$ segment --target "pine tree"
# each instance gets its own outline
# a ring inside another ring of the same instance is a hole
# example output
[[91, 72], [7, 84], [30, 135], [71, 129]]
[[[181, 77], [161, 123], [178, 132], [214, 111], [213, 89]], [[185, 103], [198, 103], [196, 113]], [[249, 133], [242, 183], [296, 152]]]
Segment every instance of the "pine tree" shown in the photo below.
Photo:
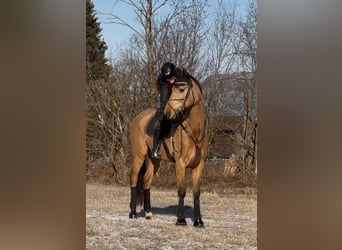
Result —
[[102, 80], [107, 81], [109, 78], [111, 68], [108, 64], [108, 62], [105, 57], [105, 53], [107, 49], [107, 46], [105, 42], [101, 37], [101, 27], [95, 12], [94, 5], [91, 0], [86, 0], [86, 75], [86, 79], [88, 84], [90, 80]]

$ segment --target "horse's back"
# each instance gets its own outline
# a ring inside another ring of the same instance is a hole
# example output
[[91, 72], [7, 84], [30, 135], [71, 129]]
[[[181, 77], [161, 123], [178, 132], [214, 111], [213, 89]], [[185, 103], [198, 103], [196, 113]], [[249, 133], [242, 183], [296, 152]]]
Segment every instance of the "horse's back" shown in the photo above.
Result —
[[137, 130], [141, 130], [141, 129], [145, 130], [148, 123], [151, 118], [155, 113], [156, 109], [152, 108], [151, 108], [144, 110], [137, 115], [132, 121], [130, 125], [130, 131], [131, 133]]

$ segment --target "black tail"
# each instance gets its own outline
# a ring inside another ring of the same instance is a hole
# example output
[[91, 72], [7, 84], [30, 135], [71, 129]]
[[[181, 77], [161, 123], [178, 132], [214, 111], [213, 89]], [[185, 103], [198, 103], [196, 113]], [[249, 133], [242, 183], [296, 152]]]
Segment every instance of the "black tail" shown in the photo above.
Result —
[[138, 205], [142, 206], [144, 201], [143, 184], [143, 178], [147, 168], [146, 163], [146, 159], [143, 163], [138, 175], [138, 179], [136, 189], [136, 193], [137, 205]]

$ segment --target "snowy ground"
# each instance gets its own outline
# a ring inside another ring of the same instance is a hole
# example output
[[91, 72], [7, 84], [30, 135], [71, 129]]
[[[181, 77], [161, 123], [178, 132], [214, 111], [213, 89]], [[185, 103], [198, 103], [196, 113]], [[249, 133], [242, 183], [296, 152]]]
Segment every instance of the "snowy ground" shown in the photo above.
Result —
[[193, 228], [192, 223], [193, 212], [192, 205], [192, 194], [191, 189], [187, 189], [187, 193], [185, 201], [186, 209], [186, 218], [188, 225], [184, 227], [175, 225], [177, 206], [177, 191], [169, 189], [165, 190], [153, 188], [151, 194], [152, 211], [154, 215], [153, 220], [146, 220], [142, 213], [138, 213], [139, 217], [135, 219], [128, 219], [130, 187], [108, 186], [93, 184], [87, 184], [86, 193], [86, 249], [212, 249], [257, 249], [257, 197], [255, 189], [229, 189], [216, 192], [201, 192], [201, 211], [205, 228]]

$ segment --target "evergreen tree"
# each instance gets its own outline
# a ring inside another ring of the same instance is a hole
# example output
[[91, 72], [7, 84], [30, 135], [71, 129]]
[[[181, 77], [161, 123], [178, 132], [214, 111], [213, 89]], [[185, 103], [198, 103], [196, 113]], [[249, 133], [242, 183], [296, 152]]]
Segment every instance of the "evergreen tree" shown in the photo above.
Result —
[[94, 5], [91, 0], [86, 0], [86, 75], [86, 79], [88, 84], [90, 80], [102, 80], [107, 81], [109, 78], [111, 68], [108, 64], [107, 60], [105, 57], [105, 51], [107, 50], [107, 46], [105, 42], [101, 37], [101, 32], [102, 30], [98, 21], [94, 7]]

